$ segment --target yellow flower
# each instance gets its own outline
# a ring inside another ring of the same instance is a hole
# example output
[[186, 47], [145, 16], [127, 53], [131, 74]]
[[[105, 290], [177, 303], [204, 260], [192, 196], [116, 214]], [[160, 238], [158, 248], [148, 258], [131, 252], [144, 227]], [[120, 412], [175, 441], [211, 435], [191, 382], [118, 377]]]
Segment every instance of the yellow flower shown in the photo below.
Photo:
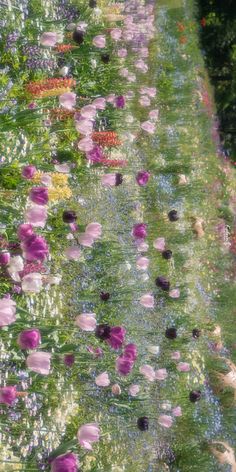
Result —
[[48, 192], [49, 200], [54, 201], [62, 200], [71, 198], [72, 194], [72, 193], [71, 189], [67, 186], [57, 186], [53, 187], [49, 187], [48, 189]]
[[56, 186], [67, 186], [68, 180], [68, 175], [61, 173], [52, 173], [51, 176], [53, 185]]

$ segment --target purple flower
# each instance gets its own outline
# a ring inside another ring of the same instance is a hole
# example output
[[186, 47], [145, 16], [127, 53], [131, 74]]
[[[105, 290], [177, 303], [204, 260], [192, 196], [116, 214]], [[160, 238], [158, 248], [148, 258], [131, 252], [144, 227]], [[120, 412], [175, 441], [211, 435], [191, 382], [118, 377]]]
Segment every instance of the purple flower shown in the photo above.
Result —
[[125, 97], [123, 96], [119, 96], [115, 98], [115, 102], [114, 103], [117, 108], [124, 108], [125, 106]]
[[24, 178], [29, 180], [32, 179], [36, 171], [36, 167], [32, 165], [26, 165], [28, 166], [24, 166], [22, 170], [22, 177], [24, 177]]
[[22, 241], [26, 239], [34, 234], [32, 225], [30, 224], [21, 224], [18, 228], [17, 234], [18, 238]]
[[125, 337], [126, 331], [123, 327], [117, 326], [113, 327], [112, 327], [110, 331], [110, 336], [108, 340], [107, 341], [112, 348], [115, 349], [119, 349], [122, 345], [124, 341]]
[[150, 177], [150, 173], [147, 171], [141, 170], [143, 171], [139, 171], [136, 177], [136, 182], [141, 186], [145, 186], [147, 184]]
[[147, 225], [143, 223], [137, 223], [139, 224], [135, 224], [133, 227], [132, 233], [133, 237], [140, 239], [145, 239], [147, 236]]
[[3, 403], [7, 405], [12, 405], [14, 402], [17, 396], [16, 386], [8, 386], [4, 387], [1, 387], [0, 390], [0, 403]]
[[23, 349], [36, 349], [39, 345], [41, 341], [41, 335], [39, 330], [35, 328], [31, 328], [33, 329], [28, 329], [21, 332], [18, 337], [18, 343], [22, 350]]
[[64, 357], [64, 364], [68, 367], [72, 367], [72, 365], [73, 365], [75, 361], [75, 357], [74, 354], [66, 354]]
[[30, 196], [31, 201], [39, 205], [46, 205], [48, 202], [48, 189], [45, 187], [35, 187], [31, 189]]
[[36, 260], [40, 260], [41, 261], [45, 260], [48, 254], [48, 248], [46, 240], [41, 236], [34, 234], [28, 238], [23, 242], [22, 246], [25, 258], [30, 261]]
[[78, 463], [76, 455], [70, 452], [67, 453], [59, 456], [54, 459], [51, 464], [51, 472], [77, 472], [78, 470], [79, 463]]

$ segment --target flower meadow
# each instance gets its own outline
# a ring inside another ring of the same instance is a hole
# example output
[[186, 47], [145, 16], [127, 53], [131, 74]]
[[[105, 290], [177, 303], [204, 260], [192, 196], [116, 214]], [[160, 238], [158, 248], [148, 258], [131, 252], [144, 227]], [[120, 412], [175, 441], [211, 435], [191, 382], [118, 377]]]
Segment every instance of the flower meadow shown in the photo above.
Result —
[[0, 356], [1, 370], [0, 393], [0, 471], [103, 472], [227, 472], [236, 470], [235, 441], [236, 358], [235, 353], [235, 235], [236, 193], [234, 169], [221, 150], [213, 98], [198, 42], [199, 26], [194, 0], [127, 0], [118, 3], [108, 0], [11, 0], [0, 3], [1, 39], [0, 90]]

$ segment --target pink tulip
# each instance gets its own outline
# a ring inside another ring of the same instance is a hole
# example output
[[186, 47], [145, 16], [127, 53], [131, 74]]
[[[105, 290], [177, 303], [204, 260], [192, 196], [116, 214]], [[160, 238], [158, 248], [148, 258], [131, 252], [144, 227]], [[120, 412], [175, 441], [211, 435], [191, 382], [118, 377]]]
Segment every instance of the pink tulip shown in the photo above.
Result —
[[127, 49], [123, 48], [122, 48], [118, 50], [117, 53], [118, 57], [123, 58], [125, 58], [127, 55], [128, 54]]
[[119, 75], [124, 78], [127, 78], [129, 75], [129, 70], [126, 68], [121, 68], [119, 72]]
[[99, 440], [100, 435], [100, 431], [99, 427], [97, 423], [91, 423], [83, 425], [79, 429], [77, 435], [78, 440], [80, 445], [84, 448], [90, 450], [92, 450], [92, 443], [94, 442], [98, 442]]
[[180, 362], [177, 366], [177, 370], [181, 372], [189, 372], [190, 370], [190, 364], [185, 362]]
[[160, 415], [158, 419], [158, 423], [162, 426], [166, 428], [168, 428], [172, 426], [173, 422], [173, 420], [171, 416], [167, 415]]
[[41, 290], [43, 286], [42, 281], [42, 276], [40, 273], [32, 272], [23, 277], [22, 280], [22, 290], [25, 292], [39, 293]]
[[140, 240], [136, 240], [136, 244], [138, 252], [147, 252], [149, 248], [148, 242], [147, 244], [145, 241], [138, 239]]
[[81, 251], [79, 247], [77, 246], [70, 246], [72, 247], [68, 247], [65, 251], [65, 255], [68, 260], [72, 260], [77, 261], [80, 259], [81, 255]]
[[157, 238], [154, 242], [153, 244], [154, 248], [161, 252], [165, 250], [165, 239], [163, 238]]
[[104, 110], [106, 107], [106, 99], [102, 97], [98, 97], [100, 98], [95, 99], [92, 104], [94, 107], [95, 105], [96, 110]]
[[78, 240], [81, 245], [85, 247], [92, 247], [93, 243], [94, 243], [94, 239], [91, 234], [85, 233], [84, 233], [79, 236]]
[[110, 95], [106, 96], [106, 101], [111, 104], [114, 104], [115, 103], [116, 95], [114, 94], [108, 94]]
[[178, 289], [173, 289], [169, 291], [169, 296], [174, 299], [178, 299], [180, 296], [180, 290]]
[[76, 94], [72, 92], [67, 92], [59, 96], [59, 102], [62, 107], [68, 110], [73, 110], [76, 104]]
[[27, 359], [26, 360], [27, 367], [32, 371], [43, 375], [48, 375], [50, 371], [50, 367], [51, 353], [39, 351], [38, 352], [34, 352], [28, 355]]
[[91, 235], [92, 238], [97, 239], [102, 236], [102, 228], [101, 224], [96, 222], [92, 222], [86, 226], [85, 233], [89, 235]]
[[150, 101], [149, 97], [145, 96], [141, 96], [143, 97], [140, 97], [139, 101], [140, 105], [146, 107], [150, 106]]
[[133, 397], [134, 397], [139, 393], [140, 389], [139, 385], [135, 384], [132, 384], [129, 388], [128, 392], [130, 396], [131, 395]]
[[77, 316], [74, 324], [84, 331], [89, 332], [91, 332], [95, 330], [96, 328], [96, 314], [94, 313], [84, 313], [82, 314]]
[[141, 127], [142, 129], [150, 134], [154, 134], [155, 132], [155, 126], [152, 122], [148, 121], [144, 121], [146, 122], [141, 123]]
[[178, 351], [176, 351], [171, 354], [171, 359], [174, 360], [179, 360], [181, 356], [180, 352]]
[[114, 186], [116, 186], [116, 174], [114, 173], [110, 174], [107, 174], [103, 175], [101, 179], [102, 185], [109, 187]]
[[153, 382], [154, 381], [156, 377], [155, 372], [152, 366], [148, 365], [144, 365], [140, 367], [139, 371], [149, 382]]
[[94, 124], [93, 122], [87, 119], [80, 119], [80, 120], [75, 122], [75, 126], [77, 131], [87, 136], [92, 134], [93, 130]]
[[16, 321], [16, 303], [12, 300], [9, 298], [4, 298], [0, 299], [0, 327], [8, 326]]
[[104, 48], [106, 45], [106, 40], [105, 36], [101, 35], [98, 35], [94, 37], [92, 43], [95, 46], [99, 48]]
[[168, 374], [165, 368], [163, 368], [158, 370], [157, 370], [155, 374], [156, 379], [159, 380], [165, 380], [168, 376]]
[[50, 47], [54, 47], [58, 41], [59, 38], [57, 33], [55, 32], [45, 32], [41, 35], [40, 40], [41, 45]]
[[60, 173], [69, 174], [70, 170], [70, 165], [66, 163], [62, 164], [57, 164], [54, 166], [55, 170], [56, 171]]
[[112, 393], [117, 396], [121, 394], [121, 389], [119, 385], [120, 384], [114, 384], [111, 389]]
[[92, 139], [88, 137], [85, 137], [78, 142], [78, 146], [79, 150], [87, 152], [91, 151], [94, 148], [94, 144]]
[[26, 211], [25, 216], [26, 222], [30, 224], [35, 227], [44, 227], [46, 223], [47, 217], [47, 208], [39, 205], [31, 205]]
[[148, 48], [144, 47], [140, 49], [139, 53], [140, 57], [141, 57], [145, 58], [149, 56], [149, 52]]
[[155, 121], [157, 121], [159, 117], [159, 110], [157, 109], [153, 109], [155, 110], [151, 110], [149, 113], [149, 118]]
[[145, 73], [149, 70], [148, 69], [147, 63], [146, 65], [142, 59], [138, 59], [135, 63], [136, 64], [134, 64], [137, 69], [144, 73]]
[[152, 294], [148, 293], [144, 295], [140, 298], [140, 304], [146, 308], [154, 308], [154, 296]]
[[110, 385], [110, 380], [107, 372], [103, 372], [103, 373], [97, 376], [95, 380], [96, 385], [100, 387], [106, 387]]
[[148, 267], [150, 262], [148, 258], [140, 256], [137, 260], [137, 264], [136, 264], [138, 269], [141, 270], [147, 270]]
[[90, 119], [94, 119], [96, 115], [97, 111], [95, 106], [93, 105], [86, 105], [80, 109], [80, 114], [83, 118]]
[[135, 74], [129, 74], [127, 77], [127, 81], [130, 83], [132, 83], [136, 82], [136, 78]]
[[114, 28], [110, 31], [110, 35], [113, 40], [118, 41], [121, 39], [122, 31], [120, 28]]
[[182, 411], [180, 406], [178, 406], [172, 409], [172, 414], [177, 417], [183, 416], [182, 415]]

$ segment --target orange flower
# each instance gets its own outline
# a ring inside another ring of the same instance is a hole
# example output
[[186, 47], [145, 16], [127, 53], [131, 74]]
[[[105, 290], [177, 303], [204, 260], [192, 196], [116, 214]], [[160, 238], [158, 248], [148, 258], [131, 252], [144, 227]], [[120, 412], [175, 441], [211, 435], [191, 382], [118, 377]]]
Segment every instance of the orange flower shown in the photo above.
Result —
[[73, 118], [74, 114], [80, 110], [68, 110], [60, 108], [54, 108], [49, 111], [50, 115], [51, 118], [53, 119], [62, 120], [60, 121], [66, 120], [70, 118]]
[[68, 78], [51, 78], [49, 79], [44, 79], [40, 81], [30, 82], [26, 87], [26, 91], [31, 95], [41, 97], [50, 96], [54, 96], [59, 95], [65, 92], [70, 90], [71, 88], [72, 87], [76, 85], [76, 81], [72, 79]]
[[179, 39], [180, 44], [186, 44], [187, 40], [187, 37], [185, 36], [181, 36]]
[[110, 147], [117, 146], [121, 145], [121, 141], [120, 141], [116, 132], [112, 131], [100, 131], [92, 133], [92, 137], [93, 141], [102, 146], [106, 146]]
[[182, 23], [178, 22], [177, 25], [178, 31], [183, 32], [185, 29], [185, 27]]
[[60, 44], [58, 45], [53, 49], [60, 53], [65, 53], [70, 51], [75, 48], [77, 47], [71, 44]]

